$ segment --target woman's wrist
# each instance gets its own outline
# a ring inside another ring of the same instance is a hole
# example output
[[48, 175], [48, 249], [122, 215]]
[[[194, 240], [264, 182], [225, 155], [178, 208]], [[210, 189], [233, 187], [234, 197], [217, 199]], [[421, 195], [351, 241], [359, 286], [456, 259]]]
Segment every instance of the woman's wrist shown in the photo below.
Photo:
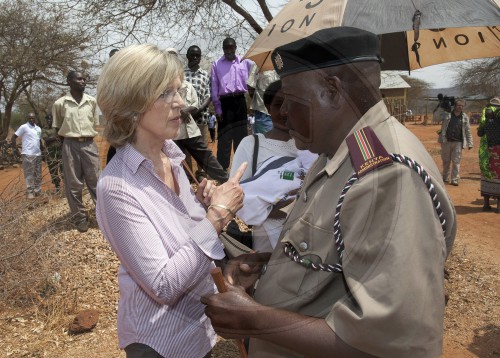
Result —
[[219, 208], [216, 207], [211, 205], [208, 209], [206, 217], [212, 224], [219, 235], [222, 231], [223, 231], [223, 229], [231, 219], [233, 217], [226, 210]]
[[207, 211], [208, 210], [216, 208], [222, 209], [226, 211], [227, 213], [233, 217], [237, 216], [236, 215], [228, 206], [221, 204], [212, 204], [208, 207]]

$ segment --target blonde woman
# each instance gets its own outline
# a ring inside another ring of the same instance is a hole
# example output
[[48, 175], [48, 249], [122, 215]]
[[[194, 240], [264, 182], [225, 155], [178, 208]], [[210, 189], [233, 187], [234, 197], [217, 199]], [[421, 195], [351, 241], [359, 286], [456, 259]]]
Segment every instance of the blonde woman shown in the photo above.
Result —
[[184, 68], [178, 59], [153, 45], [133, 45], [118, 51], [106, 64], [99, 79], [97, 91], [97, 101], [107, 121], [104, 136], [118, 151], [100, 176], [97, 188], [97, 217], [101, 230], [122, 263], [118, 275], [120, 298], [118, 310], [118, 328], [119, 346], [125, 349], [127, 358], [148, 357], [209, 357], [216, 340], [216, 335], [204, 313], [204, 308], [200, 301], [201, 296], [214, 293], [216, 289], [209, 274], [215, 260], [224, 257], [223, 247], [217, 238], [222, 229], [242, 206], [243, 194], [238, 182], [245, 168], [245, 163], [239, 172], [226, 183], [218, 187], [205, 179], [194, 193], [181, 165], [184, 155], [172, 140], [177, 136], [181, 122], [180, 111], [185, 105], [180, 94]]

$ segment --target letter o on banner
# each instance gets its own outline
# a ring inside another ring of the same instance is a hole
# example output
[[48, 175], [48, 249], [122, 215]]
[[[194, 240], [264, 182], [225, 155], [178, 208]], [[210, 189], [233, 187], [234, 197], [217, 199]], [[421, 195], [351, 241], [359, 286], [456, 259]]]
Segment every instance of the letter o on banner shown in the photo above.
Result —
[[[295, 21], [294, 19], [290, 19], [283, 24], [281, 28], [281, 32], [284, 33], [288, 31], [293, 26]], [[289, 24], [289, 26], [286, 25]]]
[[467, 36], [463, 34], [459, 34], [455, 36], [455, 42], [459, 45], [467, 45], [469, 42], [469, 40]]

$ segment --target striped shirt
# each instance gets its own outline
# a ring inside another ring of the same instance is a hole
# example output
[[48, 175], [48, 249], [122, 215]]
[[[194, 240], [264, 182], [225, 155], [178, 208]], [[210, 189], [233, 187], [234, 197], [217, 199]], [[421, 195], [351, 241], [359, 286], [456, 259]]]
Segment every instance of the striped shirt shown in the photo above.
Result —
[[118, 335], [120, 349], [132, 343], [146, 344], [162, 355], [168, 357], [202, 357], [215, 345], [217, 337], [205, 313], [199, 297], [215, 293], [216, 289], [208, 271], [214, 267], [213, 259], [222, 259], [224, 252], [216, 231], [206, 217], [206, 211], [196, 199], [181, 165], [184, 155], [172, 141], [166, 140], [162, 151], [170, 158], [173, 172], [180, 189], [179, 197], [155, 173], [152, 162], [144, 157], [129, 144], [117, 149], [117, 153], [103, 171], [97, 186], [96, 216], [101, 230], [120, 260], [121, 264], [118, 275], [120, 298], [118, 309]]
[[[187, 68], [184, 71], [185, 82], [186, 81], [190, 82], [193, 86], [198, 96], [199, 106], [208, 98], [210, 97], [210, 77], [207, 71], [200, 68], [194, 72]], [[201, 117], [195, 120], [197, 124], [202, 124], [207, 125], [210, 114], [209, 116], [209, 111], [208, 106], [201, 112]]]

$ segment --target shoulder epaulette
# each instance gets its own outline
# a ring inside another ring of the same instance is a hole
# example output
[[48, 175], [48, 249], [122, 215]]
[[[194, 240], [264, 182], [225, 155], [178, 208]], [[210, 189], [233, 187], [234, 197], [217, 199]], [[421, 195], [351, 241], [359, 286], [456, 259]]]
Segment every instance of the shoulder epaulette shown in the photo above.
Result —
[[359, 130], [348, 136], [346, 140], [348, 147], [351, 160], [353, 167], [359, 178], [380, 167], [394, 164], [392, 159], [372, 129], [368, 126]]

